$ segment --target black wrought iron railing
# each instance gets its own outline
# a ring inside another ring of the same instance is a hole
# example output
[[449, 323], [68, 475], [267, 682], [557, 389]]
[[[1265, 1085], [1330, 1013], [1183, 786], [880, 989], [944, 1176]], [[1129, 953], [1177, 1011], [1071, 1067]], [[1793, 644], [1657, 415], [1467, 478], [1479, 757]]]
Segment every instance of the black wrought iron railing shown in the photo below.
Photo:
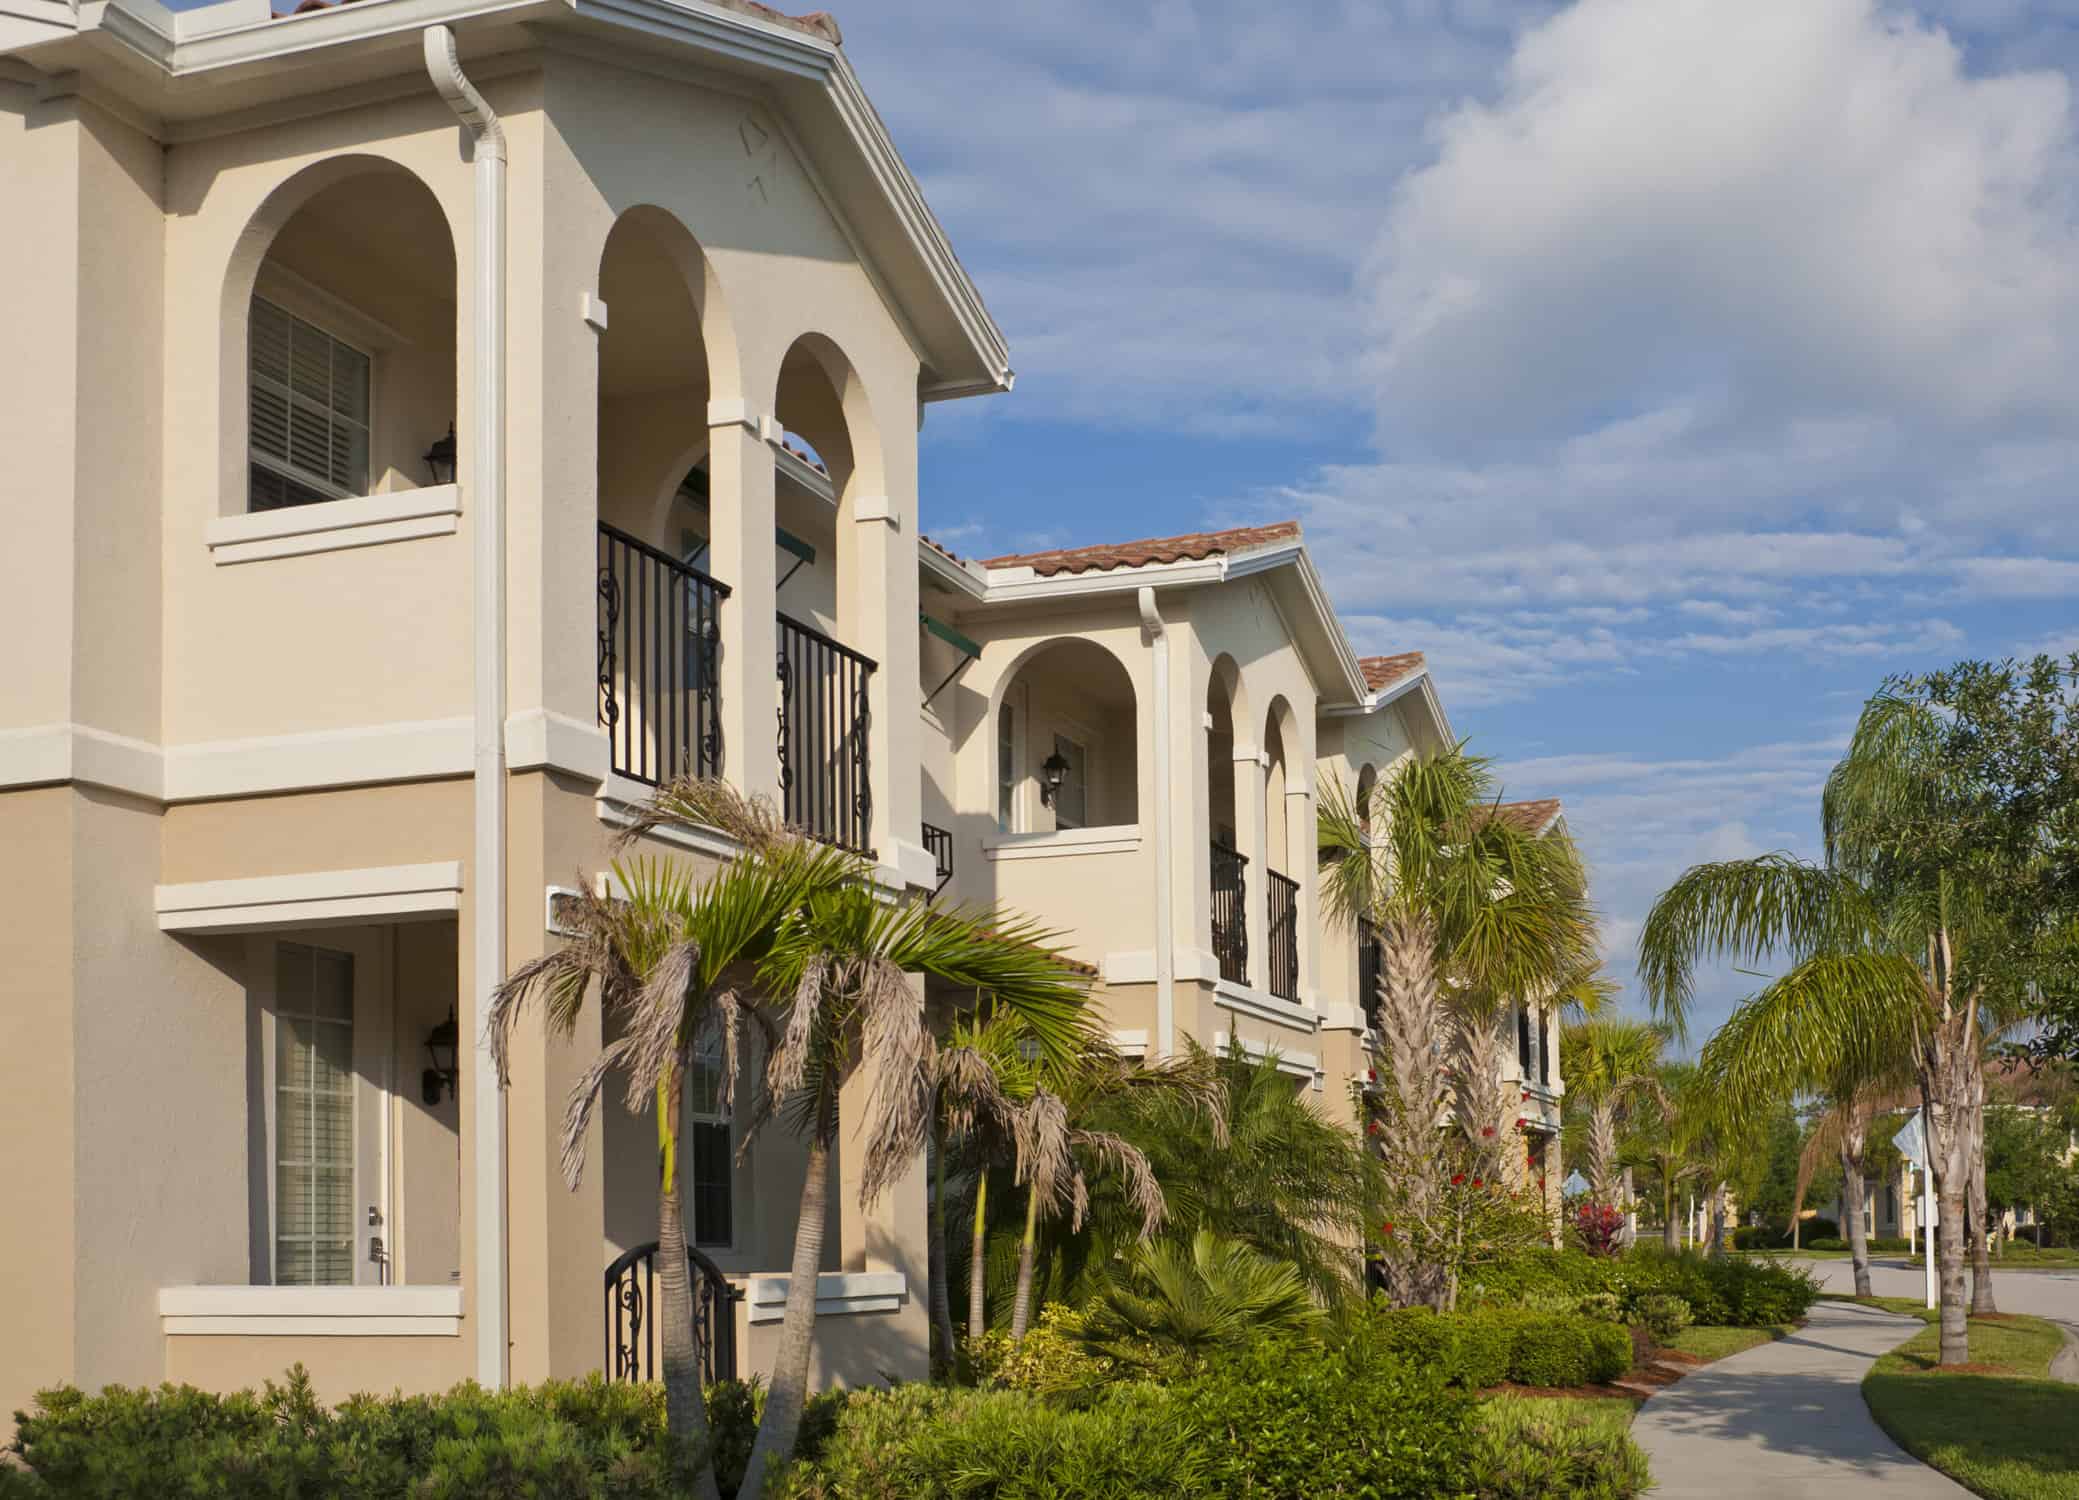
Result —
[[941, 893], [954, 875], [953, 856], [953, 837], [951, 831], [926, 822], [921, 825], [924, 848], [934, 857], [936, 876], [934, 895]]
[[1269, 983], [1272, 995], [1295, 1002], [1299, 997], [1299, 887], [1297, 882], [1274, 870], [1267, 869], [1268, 889], [1268, 909]]
[[[657, 1242], [650, 1242], [625, 1251], [605, 1271], [605, 1371], [612, 1380], [645, 1381], [661, 1378], [658, 1327], [661, 1309], [656, 1268]], [[742, 1290], [732, 1285], [705, 1255], [689, 1245], [687, 1252], [692, 1283], [695, 1330], [703, 1384], [736, 1378], [738, 1369], [734, 1304], [744, 1298]]]
[[1359, 1003], [1368, 1028], [1377, 1030], [1380, 1001], [1379, 988], [1383, 970], [1383, 947], [1377, 929], [1369, 919], [1360, 917], [1357, 922]]
[[1214, 839], [1211, 845], [1212, 941], [1222, 978], [1235, 983], [1247, 983], [1248, 963], [1246, 876], [1247, 858], [1235, 849]]
[[613, 771], [655, 785], [682, 775], [715, 775], [721, 772], [723, 744], [719, 697], [720, 601], [730, 593], [728, 586], [603, 522], [598, 536], [598, 717], [609, 738]]
[[[1546, 1086], [1551, 1083], [1552, 1053], [1552, 1021], [1541, 1014], [1538, 1030], [1538, 1081]], [[1551, 1016], [1556, 1017], [1556, 1009]]]
[[1528, 1005], [1517, 1005], [1516, 1010], [1518, 1058], [1519, 1062], [1519, 1076], [1526, 1081], [1534, 1079], [1531, 1020]]
[[876, 663], [823, 633], [781, 614], [778, 618], [777, 672], [779, 684], [778, 745], [784, 813], [788, 821], [820, 840], [867, 854], [872, 806], [868, 741], [870, 722], [868, 687]]

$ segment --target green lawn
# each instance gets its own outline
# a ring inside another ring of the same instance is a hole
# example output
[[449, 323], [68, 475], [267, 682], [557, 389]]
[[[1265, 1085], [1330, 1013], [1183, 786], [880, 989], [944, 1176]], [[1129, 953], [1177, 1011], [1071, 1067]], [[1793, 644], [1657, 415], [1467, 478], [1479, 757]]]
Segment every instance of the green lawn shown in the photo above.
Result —
[[1933, 1323], [1939, 1321], [1939, 1309], [1929, 1309], [1924, 1304], [1924, 1299], [1880, 1296], [1859, 1297], [1838, 1293], [1821, 1293], [1821, 1300], [1847, 1302], [1852, 1302], [1907, 1316], [1917, 1317], [1926, 1322]]
[[1706, 1361], [1715, 1361], [1781, 1338], [1793, 1331], [1793, 1325], [1754, 1327], [1693, 1326], [1676, 1335], [1667, 1347]]
[[[1971, 1362], [2004, 1368], [2001, 1374], [1936, 1372], [1940, 1329], [1931, 1325], [1876, 1363], [1862, 1385], [1873, 1418], [1906, 1450], [1989, 1500], [2070, 1500], [2079, 1494], [2079, 1388], [2048, 1379], [2048, 1364], [2064, 1342], [2057, 1328], [2039, 1319], [2016, 1317], [1997, 1321], [1973, 1320], [1969, 1327]], [[1904, 1309], [1925, 1316], [1927, 1310], [1911, 1303]], [[1893, 1304], [1903, 1299], [1869, 1299]]]

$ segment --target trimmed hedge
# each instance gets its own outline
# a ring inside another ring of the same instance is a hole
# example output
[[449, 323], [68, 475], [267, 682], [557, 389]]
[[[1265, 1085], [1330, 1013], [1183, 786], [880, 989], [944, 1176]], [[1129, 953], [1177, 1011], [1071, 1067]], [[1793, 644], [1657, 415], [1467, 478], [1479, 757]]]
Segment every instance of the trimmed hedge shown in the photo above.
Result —
[[[1733, 1232], [1733, 1248], [1740, 1250], [1769, 1250], [1793, 1248], [1790, 1229], [1765, 1225], [1736, 1227]], [[1840, 1238], [1841, 1232], [1835, 1220], [1820, 1215], [1803, 1221], [1798, 1238], [1798, 1248], [1814, 1248], [1814, 1240]]]
[[1616, 1293], [1628, 1319], [1637, 1318], [1640, 1300], [1653, 1293], [1677, 1296], [1688, 1304], [1697, 1325], [1760, 1327], [1799, 1321], [1818, 1297], [1819, 1285], [1804, 1269], [1767, 1260], [1731, 1256], [1712, 1260], [1688, 1251], [1673, 1255], [1656, 1246], [1638, 1246], [1620, 1258], [1600, 1258], [1575, 1250], [1539, 1250], [1483, 1269], [1465, 1291], [1467, 1301], [1507, 1306], [1529, 1298], [1559, 1293], [1578, 1298], [1598, 1293]]
[[1510, 1382], [1533, 1386], [1564, 1388], [1607, 1383], [1623, 1374], [1632, 1364], [1632, 1340], [1622, 1325], [1584, 1316], [1491, 1309], [1441, 1314], [1425, 1308], [1379, 1310], [1375, 1316], [1379, 1344], [1418, 1367], [1439, 1370], [1448, 1383], [1478, 1391]]

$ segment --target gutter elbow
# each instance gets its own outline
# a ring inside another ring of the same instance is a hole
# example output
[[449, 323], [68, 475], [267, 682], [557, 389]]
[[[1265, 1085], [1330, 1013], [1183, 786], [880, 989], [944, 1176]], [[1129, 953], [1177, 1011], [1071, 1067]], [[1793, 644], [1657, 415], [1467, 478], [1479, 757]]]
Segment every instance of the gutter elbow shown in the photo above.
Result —
[[506, 144], [501, 122], [482, 95], [461, 70], [455, 37], [451, 29], [444, 25], [432, 25], [423, 32], [423, 48], [428, 74], [436, 90], [454, 113], [472, 132], [477, 150], [488, 157], [503, 162], [506, 158]]

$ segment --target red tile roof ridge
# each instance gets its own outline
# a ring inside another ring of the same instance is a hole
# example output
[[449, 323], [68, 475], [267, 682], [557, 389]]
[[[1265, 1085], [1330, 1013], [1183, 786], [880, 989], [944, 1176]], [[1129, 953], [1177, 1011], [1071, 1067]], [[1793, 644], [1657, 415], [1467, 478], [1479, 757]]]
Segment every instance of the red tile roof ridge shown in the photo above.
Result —
[[1425, 666], [1425, 655], [1420, 650], [1401, 653], [1368, 656], [1360, 658], [1358, 663], [1368, 688], [1375, 692], [1380, 691]]
[[1261, 526], [1241, 527], [1164, 537], [1004, 555], [983, 560], [987, 568], [1029, 567], [1043, 577], [1140, 567], [1153, 564], [1200, 560], [1301, 537], [1300, 522], [1289, 520]]

